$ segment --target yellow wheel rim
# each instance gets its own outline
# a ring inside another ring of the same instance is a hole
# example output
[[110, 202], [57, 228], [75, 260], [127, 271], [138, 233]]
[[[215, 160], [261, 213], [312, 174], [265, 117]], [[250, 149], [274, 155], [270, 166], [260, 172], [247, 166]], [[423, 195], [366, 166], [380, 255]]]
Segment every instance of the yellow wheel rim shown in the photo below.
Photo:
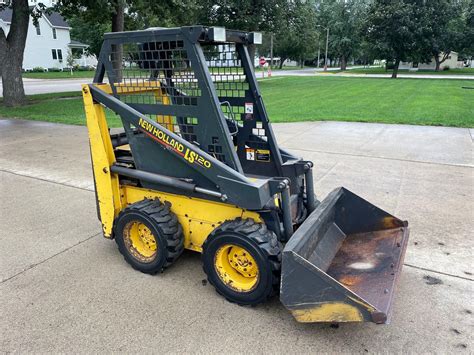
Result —
[[153, 234], [149, 228], [144, 224], [140, 222], [135, 221], [131, 221], [125, 226], [124, 231], [124, 239], [125, 245], [130, 254], [139, 261], [144, 263], [148, 263], [153, 261], [157, 253], [157, 245], [156, 240]]
[[251, 254], [245, 249], [236, 245], [228, 244], [219, 248], [215, 255], [214, 263], [215, 269], [220, 279], [225, 285], [238, 292], [248, 292], [253, 290], [257, 286], [259, 278], [259, 273], [258, 266]]

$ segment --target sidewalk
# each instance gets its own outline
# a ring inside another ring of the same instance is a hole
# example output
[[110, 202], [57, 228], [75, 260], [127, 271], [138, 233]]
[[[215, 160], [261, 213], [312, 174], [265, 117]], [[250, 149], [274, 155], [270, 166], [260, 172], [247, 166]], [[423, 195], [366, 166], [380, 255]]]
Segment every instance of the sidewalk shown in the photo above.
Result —
[[[398, 78], [423, 79], [430, 79], [451, 80], [474, 80], [474, 75], [439, 75], [417, 74], [405, 74], [401, 73], [403, 74], [398, 74]], [[348, 72], [342, 73], [332, 73], [316, 72], [315, 74], [318, 76], [326, 75], [328, 76], [347, 77], [370, 78], [391, 78], [391, 74], [366, 74], [346, 73]]]

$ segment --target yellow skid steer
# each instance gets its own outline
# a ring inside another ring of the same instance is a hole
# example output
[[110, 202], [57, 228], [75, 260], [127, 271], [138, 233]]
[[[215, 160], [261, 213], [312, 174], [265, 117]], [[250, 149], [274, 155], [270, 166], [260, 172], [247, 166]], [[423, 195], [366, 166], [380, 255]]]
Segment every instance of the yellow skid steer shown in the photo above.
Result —
[[[242, 305], [256, 305], [279, 293], [282, 302], [299, 322], [361, 322], [387, 323], [390, 317], [395, 285], [401, 269], [408, 238], [407, 223], [385, 212], [344, 188], [337, 188], [320, 202], [315, 195], [313, 185], [313, 163], [297, 157], [278, 146], [260, 93], [247, 47], [261, 43], [262, 34], [230, 30], [219, 27], [192, 26], [179, 28], [155, 28], [142, 31], [105, 34], [93, 84], [82, 86], [89, 135], [98, 213], [105, 237], [115, 240], [126, 261], [135, 269], [150, 274], [161, 272], [174, 263], [185, 249], [202, 253], [203, 268], [210, 283], [227, 300]], [[108, 127], [105, 107], [120, 117], [121, 129], [115, 130]]]

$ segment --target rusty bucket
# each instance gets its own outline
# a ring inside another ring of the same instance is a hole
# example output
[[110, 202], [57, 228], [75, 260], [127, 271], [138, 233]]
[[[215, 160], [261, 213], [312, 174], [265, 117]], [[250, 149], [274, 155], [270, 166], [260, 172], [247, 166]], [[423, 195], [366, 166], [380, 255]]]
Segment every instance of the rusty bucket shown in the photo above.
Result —
[[280, 300], [299, 322], [344, 322], [367, 321], [378, 323], [389, 323], [395, 286], [402, 267], [409, 234], [408, 223], [391, 215], [344, 188], [338, 188], [330, 193], [311, 214], [292, 236], [283, 252]]

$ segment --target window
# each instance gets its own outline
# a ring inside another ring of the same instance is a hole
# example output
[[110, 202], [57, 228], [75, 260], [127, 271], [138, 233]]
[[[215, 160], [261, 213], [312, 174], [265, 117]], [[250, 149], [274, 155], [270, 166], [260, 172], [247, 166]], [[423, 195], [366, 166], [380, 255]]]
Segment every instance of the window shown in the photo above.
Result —
[[55, 28], [52, 29], [53, 39], [57, 39], [57, 33]]
[[53, 60], [60, 60], [58, 61], [62, 62], [63, 58], [62, 50], [60, 49], [52, 49], [52, 56]]
[[41, 34], [41, 29], [38, 23], [35, 27], [36, 27], [36, 32], [39, 37]]

